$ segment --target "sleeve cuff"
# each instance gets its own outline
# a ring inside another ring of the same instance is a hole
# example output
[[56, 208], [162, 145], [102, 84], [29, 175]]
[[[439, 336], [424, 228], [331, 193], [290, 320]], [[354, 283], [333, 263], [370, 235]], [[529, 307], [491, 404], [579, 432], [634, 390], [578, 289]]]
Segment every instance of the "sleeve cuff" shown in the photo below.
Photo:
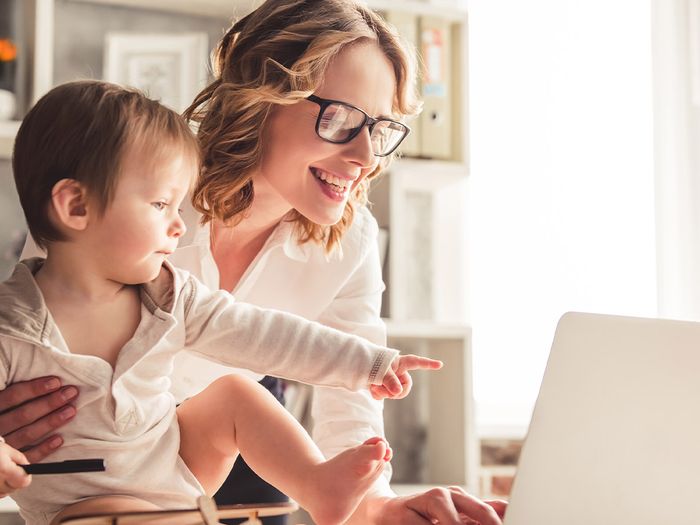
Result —
[[386, 374], [395, 358], [399, 356], [399, 351], [391, 349], [386, 349], [379, 353], [372, 366], [369, 377], [369, 384], [377, 385], [381, 385]]

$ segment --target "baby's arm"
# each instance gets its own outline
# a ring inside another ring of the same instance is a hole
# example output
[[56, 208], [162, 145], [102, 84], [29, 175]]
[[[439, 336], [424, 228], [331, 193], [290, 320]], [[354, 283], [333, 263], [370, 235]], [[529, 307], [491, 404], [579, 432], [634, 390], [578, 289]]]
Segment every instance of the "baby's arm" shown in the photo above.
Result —
[[17, 490], [28, 486], [31, 482], [31, 476], [26, 473], [18, 464], [29, 464], [24, 454], [8, 445], [0, 436], [0, 497], [4, 497]]
[[343, 387], [352, 390], [366, 388], [371, 384], [383, 386], [381, 397], [406, 395], [402, 385], [410, 388], [407, 370], [418, 368], [435, 368], [440, 363], [408, 356], [392, 363], [398, 355], [397, 351], [286, 312], [260, 308], [250, 304], [236, 302], [229, 293], [220, 291], [211, 292], [193, 277], [184, 289], [186, 342], [186, 348], [229, 366], [247, 368], [256, 372], [318, 385]]

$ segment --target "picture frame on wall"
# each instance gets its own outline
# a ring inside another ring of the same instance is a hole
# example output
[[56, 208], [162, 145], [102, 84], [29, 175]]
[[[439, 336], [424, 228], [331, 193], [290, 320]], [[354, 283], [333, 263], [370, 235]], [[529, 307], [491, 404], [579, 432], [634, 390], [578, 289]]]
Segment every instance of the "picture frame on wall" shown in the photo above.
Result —
[[179, 113], [186, 109], [203, 87], [207, 85], [209, 47], [207, 34], [198, 32], [167, 34], [109, 32], [105, 38], [104, 80], [142, 90], [151, 98], [155, 99]]

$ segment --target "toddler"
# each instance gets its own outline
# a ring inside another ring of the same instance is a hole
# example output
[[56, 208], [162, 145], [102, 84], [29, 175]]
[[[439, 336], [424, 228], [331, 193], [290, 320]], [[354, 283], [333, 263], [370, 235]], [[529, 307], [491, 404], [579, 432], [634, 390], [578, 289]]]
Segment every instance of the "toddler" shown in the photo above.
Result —
[[49, 525], [63, 517], [97, 509], [108, 511], [193, 507], [197, 495], [214, 493], [227, 475], [239, 451], [257, 473], [303, 505], [319, 525], [343, 522], [353, 511], [391, 456], [389, 447], [379, 436], [326, 461], [303, 429], [263, 387], [236, 375], [222, 378], [177, 408], [169, 391], [174, 355], [184, 349], [225, 364], [313, 384], [358, 389], [371, 387], [374, 397], [404, 397], [410, 388], [409, 369], [440, 368], [441, 362], [415, 356], [397, 356], [398, 352], [293, 315], [235, 302], [229, 293], [208, 290], [192, 276], [167, 263], [185, 229], [178, 209], [198, 174], [199, 158], [196, 138], [177, 114], [138, 92], [99, 81], [81, 81], [58, 86], [41, 99], [25, 118], [16, 137], [13, 164], [16, 186], [32, 237], [48, 256], [20, 261], [10, 279], [0, 285], [0, 386], [44, 375], [54, 375], [80, 387], [77, 417], [64, 428], [64, 445], [54, 454], [57, 460], [104, 456], [108, 472], [30, 477], [19, 467], [27, 458], [5, 443], [0, 443], [0, 494], [12, 493], [27, 523]]

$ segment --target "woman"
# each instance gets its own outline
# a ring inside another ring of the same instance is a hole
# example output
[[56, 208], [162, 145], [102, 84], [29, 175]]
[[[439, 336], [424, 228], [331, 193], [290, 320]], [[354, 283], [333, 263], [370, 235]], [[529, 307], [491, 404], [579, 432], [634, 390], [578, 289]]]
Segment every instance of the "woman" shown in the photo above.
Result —
[[[171, 260], [201, 278], [208, 286], [226, 289], [242, 301], [287, 310], [381, 343], [386, 337], [379, 310], [383, 287], [376, 240], [378, 225], [364, 205], [370, 181], [381, 172], [408, 131], [401, 119], [420, 109], [414, 93], [413, 62], [395, 34], [376, 14], [350, 0], [270, 0], [232, 26], [217, 48], [215, 79], [196, 99], [185, 115], [198, 124], [204, 160], [201, 179], [194, 191], [189, 234]], [[366, 524], [461, 524], [460, 512], [485, 525], [497, 525], [503, 503], [484, 504], [459, 489], [437, 489], [401, 498], [390, 491], [387, 474], [368, 495], [353, 516], [352, 523]], [[314, 438], [327, 457], [383, 431], [382, 406], [368, 395], [318, 388], [313, 395]], [[18, 448], [40, 441], [25, 453], [34, 462], [49, 453], [53, 436], [41, 439], [60, 424], [65, 390], [39, 391], [46, 382], [39, 380], [10, 387], [0, 395], [0, 410], [33, 398], [24, 408], [0, 414], [0, 430], [10, 444]], [[232, 372], [184, 355], [173, 378], [174, 392], [181, 400], [203, 388], [215, 378]], [[261, 500], [261, 481], [239, 480], [245, 464], [234, 467], [232, 486], [252, 489], [236, 496], [225, 486], [216, 498], [220, 503]], [[263, 381], [274, 393], [279, 387], [275, 380], [267, 377]]]

